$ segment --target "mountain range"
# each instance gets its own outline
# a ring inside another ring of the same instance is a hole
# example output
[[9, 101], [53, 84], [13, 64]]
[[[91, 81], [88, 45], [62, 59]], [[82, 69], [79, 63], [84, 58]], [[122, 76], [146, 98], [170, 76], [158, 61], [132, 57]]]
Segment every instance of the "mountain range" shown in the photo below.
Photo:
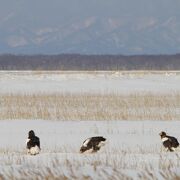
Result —
[[[150, 0], [148, 3], [141, 0], [136, 0], [136, 5], [129, 0], [126, 1], [122, 0], [113, 0], [109, 2], [106, 0], [98, 0], [99, 2], [93, 0], [91, 4], [84, 0], [74, 0], [73, 5], [68, 5], [67, 1], [61, 1], [53, 0], [51, 6], [47, 0], [44, 0], [44, 5], [42, 0], [29, 2], [20, 0], [13, 0], [17, 3], [12, 4], [11, 8], [8, 12], [8, 4], [4, 3], [6, 6], [4, 12], [0, 12], [0, 53], [31, 54], [56, 54], [67, 53], [94, 54], [123, 54], [127, 55], [138, 54], [172, 54], [180, 52], [180, 4], [178, 0], [174, 0], [174, 2], [166, 0]], [[73, 0], [68, 0], [71, 4]], [[63, 10], [62, 3], [64, 3], [64, 8]], [[0, 10], [4, 8], [1, 5]], [[88, 5], [90, 6], [88, 10]]]

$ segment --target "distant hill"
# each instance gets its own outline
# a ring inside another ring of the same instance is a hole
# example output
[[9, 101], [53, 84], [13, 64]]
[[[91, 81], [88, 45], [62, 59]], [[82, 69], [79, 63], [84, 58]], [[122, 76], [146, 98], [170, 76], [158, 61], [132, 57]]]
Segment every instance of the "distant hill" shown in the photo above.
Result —
[[5, 54], [0, 56], [0, 70], [87, 70], [91, 71], [96, 70], [180, 70], [180, 54], [170, 55], [134, 55], [130, 56], [116, 55], [89, 55], [71, 54], [49, 55], [17, 55]]

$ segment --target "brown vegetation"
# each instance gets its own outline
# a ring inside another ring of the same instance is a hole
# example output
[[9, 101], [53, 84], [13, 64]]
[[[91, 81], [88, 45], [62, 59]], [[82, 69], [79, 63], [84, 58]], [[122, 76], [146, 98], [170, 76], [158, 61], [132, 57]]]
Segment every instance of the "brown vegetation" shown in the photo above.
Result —
[[176, 120], [180, 118], [180, 93], [168, 94], [156, 94], [146, 93], [142, 94], [138, 93], [127, 95], [121, 95], [113, 93], [111, 94], [92, 94], [88, 93], [76, 94], [70, 94], [67, 93], [63, 94], [0, 94], [0, 119], [38, 119], [61, 120]]

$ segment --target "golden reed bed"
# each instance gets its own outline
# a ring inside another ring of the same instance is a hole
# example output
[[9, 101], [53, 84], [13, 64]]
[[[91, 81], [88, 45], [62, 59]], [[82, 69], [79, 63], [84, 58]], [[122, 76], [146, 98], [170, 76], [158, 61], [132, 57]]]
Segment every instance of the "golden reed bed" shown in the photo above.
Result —
[[61, 120], [176, 120], [180, 119], [180, 93], [164, 94], [138, 93], [131, 94], [127, 95], [122, 95], [113, 93], [111, 94], [92, 94], [88, 93], [72, 94], [64, 93], [66, 94], [0, 94], [0, 119], [38, 119]]

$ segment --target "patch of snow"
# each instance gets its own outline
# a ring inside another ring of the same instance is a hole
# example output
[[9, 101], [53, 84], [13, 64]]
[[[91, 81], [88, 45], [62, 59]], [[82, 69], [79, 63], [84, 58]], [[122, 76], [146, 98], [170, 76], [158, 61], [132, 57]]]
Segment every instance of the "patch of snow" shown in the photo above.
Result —
[[[48, 172], [46, 168], [49, 168], [53, 174], [58, 176], [62, 175], [71, 179], [74, 174], [79, 178], [88, 177], [95, 179], [102, 178], [107, 179], [117, 174], [121, 175], [122, 174], [132, 177], [145, 172], [144, 167], [154, 167], [153, 173], [160, 173], [159, 165], [162, 161], [163, 166], [168, 166], [168, 163], [173, 162], [174, 167], [178, 166], [180, 152], [178, 149], [175, 153], [167, 152], [162, 147], [162, 143], [159, 134], [163, 129], [170, 135], [176, 136], [179, 140], [180, 134], [178, 121], [99, 121], [65, 121], [31, 120], [1, 120], [0, 125], [1, 129], [0, 134], [0, 170], [1, 174], [8, 175], [12, 173], [14, 177], [22, 177], [24, 172], [31, 172], [34, 176], [40, 173], [43, 177]], [[94, 131], [94, 125], [98, 129], [98, 135], [103, 135], [108, 141], [101, 149], [98, 153], [88, 154], [82, 154], [78, 152], [84, 139], [92, 136], [97, 135]], [[39, 137], [40, 137], [42, 150], [39, 155], [33, 156], [26, 154], [26, 145], [24, 140], [27, 138], [29, 129], [30, 131], [32, 128]]]
[[126, 72], [127, 73], [119, 72], [91, 72], [92, 73], [84, 72], [39, 72], [39, 73], [28, 71], [27, 72], [21, 71], [0, 71], [0, 87], [1, 85], [0, 93], [35, 93], [39, 92], [46, 93], [58, 93], [62, 92], [77, 93], [85, 92], [98, 93], [112, 93], [110, 92], [121, 93], [145, 92], [162, 93], [169, 93], [180, 91], [180, 83], [176, 83], [180, 80], [180, 72], [166, 72], [162, 73], [160, 72], [152, 73], [144, 72], [146, 73]]

